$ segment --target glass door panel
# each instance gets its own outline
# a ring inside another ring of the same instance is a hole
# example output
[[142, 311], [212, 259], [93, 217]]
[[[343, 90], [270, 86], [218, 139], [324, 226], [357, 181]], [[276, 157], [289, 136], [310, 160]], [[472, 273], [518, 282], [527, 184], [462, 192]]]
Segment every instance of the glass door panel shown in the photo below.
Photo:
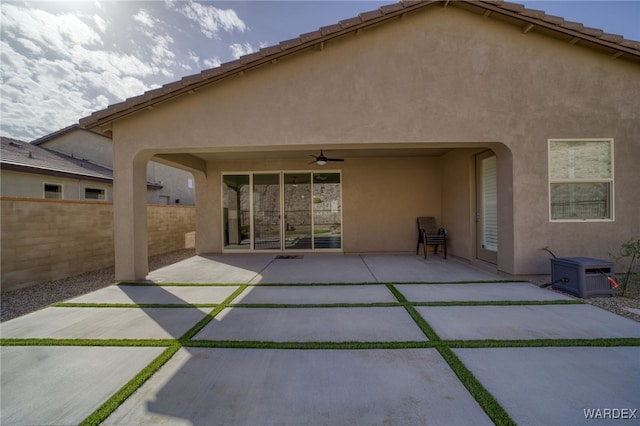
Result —
[[313, 204], [314, 240], [314, 249], [341, 249], [341, 185], [339, 173], [313, 173]]
[[281, 220], [280, 197], [280, 174], [253, 174], [253, 241], [255, 250], [277, 250], [281, 249]]
[[250, 199], [249, 174], [241, 175], [225, 175], [223, 178], [223, 228], [224, 248], [233, 250], [238, 249], [250, 249]]
[[497, 167], [496, 156], [491, 152], [479, 155], [476, 157], [477, 180], [477, 229], [477, 257], [482, 260], [495, 264], [497, 264], [498, 237], [497, 202]]
[[284, 220], [285, 250], [291, 250], [312, 249], [311, 190], [311, 173], [284, 173]]

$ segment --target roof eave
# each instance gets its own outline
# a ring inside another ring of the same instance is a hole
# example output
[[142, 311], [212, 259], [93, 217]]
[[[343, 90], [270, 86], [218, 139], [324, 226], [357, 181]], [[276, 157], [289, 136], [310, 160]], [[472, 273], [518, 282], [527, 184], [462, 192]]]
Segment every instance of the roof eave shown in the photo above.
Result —
[[[156, 105], [224, 80], [269, 63], [273, 63], [284, 57], [318, 46], [322, 49], [325, 42], [401, 16], [413, 11], [437, 4], [447, 7], [463, 5], [484, 10], [485, 17], [494, 13], [523, 22], [526, 33], [536, 26], [555, 33], [563, 34], [571, 38], [571, 44], [582, 41], [608, 49], [614, 58], [628, 55], [640, 62], [640, 50], [587, 34], [587, 29], [580, 24], [575, 24], [575, 28], [582, 28], [584, 32], [572, 28], [572, 23], [562, 20], [561, 24], [554, 23], [550, 16], [540, 18], [536, 13], [517, 4], [492, 0], [459, 0], [453, 1], [433, 0], [423, 1], [417, 0], [391, 4], [374, 11], [361, 13], [358, 18], [346, 19], [337, 24], [324, 27], [315, 32], [304, 34], [295, 39], [282, 42], [278, 45], [267, 47], [238, 59], [169, 84], [94, 113], [80, 120], [79, 127], [89, 130], [97, 128], [109, 129], [113, 122], [146, 109], [152, 109]], [[613, 38], [612, 34], [602, 34], [606, 37]], [[622, 38], [623, 42], [632, 42]]]
[[[343, 21], [339, 24], [323, 27], [318, 31], [321, 35], [317, 38], [310, 33], [299, 36], [301, 43], [293, 42], [295, 39], [279, 43], [288, 47], [276, 50], [273, 45], [234, 61], [223, 64], [216, 68], [204, 71], [198, 75], [188, 76], [178, 81], [148, 92], [140, 96], [129, 99], [119, 104], [115, 104], [105, 110], [99, 111], [79, 121], [80, 127], [85, 129], [104, 128], [110, 126], [112, 122], [146, 109], [152, 109], [154, 105], [173, 99], [201, 88], [238, 75], [266, 64], [272, 63], [284, 57], [318, 46], [322, 47], [325, 42], [401, 16], [412, 11], [439, 3], [441, 0], [431, 1], [407, 1], [380, 7], [384, 12], [377, 14], [366, 12], [359, 15], [363, 20], [358, 24], [349, 19]], [[100, 117], [110, 108], [119, 105], [124, 106], [134, 100], [143, 100], [131, 106]], [[169, 87], [190, 81], [194, 81], [173, 89]], [[160, 92], [169, 88], [165, 93], [153, 97], [153, 92]], [[201, 75], [205, 79], [196, 79]], [[256, 58], [251, 61], [247, 58]]]
[[61, 171], [30, 166], [21, 164], [2, 162], [0, 165], [0, 170], [5, 170], [36, 174], [43, 175], [85, 180], [106, 183], [112, 183], [113, 179], [111, 178], [101, 177], [89, 175], [85, 175]]

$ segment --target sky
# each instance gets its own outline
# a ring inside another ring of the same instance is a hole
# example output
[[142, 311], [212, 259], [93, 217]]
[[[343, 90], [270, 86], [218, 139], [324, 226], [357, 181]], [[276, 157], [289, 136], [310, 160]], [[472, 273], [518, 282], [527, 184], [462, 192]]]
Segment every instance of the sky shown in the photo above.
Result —
[[[0, 5], [0, 135], [30, 141], [77, 123], [79, 119], [113, 104], [182, 78], [219, 65], [260, 49], [377, 8], [395, 1], [301, 1], [203, 1], [181, 0], [149, 1], [23, 1], [1, 0]], [[591, 27], [640, 41], [640, 0], [627, 1], [583, 0], [513, 1]]]

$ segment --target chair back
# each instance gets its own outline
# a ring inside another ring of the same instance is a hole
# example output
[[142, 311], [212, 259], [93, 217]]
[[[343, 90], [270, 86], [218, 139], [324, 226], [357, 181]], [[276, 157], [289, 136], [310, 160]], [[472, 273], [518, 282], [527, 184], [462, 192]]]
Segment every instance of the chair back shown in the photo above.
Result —
[[420, 232], [424, 231], [428, 235], [434, 235], [438, 234], [438, 229], [436, 223], [435, 217], [432, 216], [428, 217], [418, 217], [417, 220], [418, 228]]

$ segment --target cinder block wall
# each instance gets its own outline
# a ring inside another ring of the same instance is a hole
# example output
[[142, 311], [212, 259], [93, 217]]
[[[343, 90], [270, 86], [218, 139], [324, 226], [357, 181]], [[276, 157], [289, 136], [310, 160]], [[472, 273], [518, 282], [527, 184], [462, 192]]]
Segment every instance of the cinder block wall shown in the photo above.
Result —
[[194, 244], [195, 220], [195, 208], [191, 206], [159, 205], [147, 205], [148, 246], [149, 256], [165, 253], [184, 248], [192, 248], [196, 245]]
[[[114, 265], [113, 231], [113, 204], [103, 202], [31, 199], [2, 197], [0, 201], [1, 210], [0, 223], [0, 274], [2, 292], [25, 287], [49, 280], [64, 278]], [[172, 206], [150, 205], [148, 209], [149, 255], [159, 254], [193, 246], [193, 232], [195, 228], [195, 208], [191, 206]]]

